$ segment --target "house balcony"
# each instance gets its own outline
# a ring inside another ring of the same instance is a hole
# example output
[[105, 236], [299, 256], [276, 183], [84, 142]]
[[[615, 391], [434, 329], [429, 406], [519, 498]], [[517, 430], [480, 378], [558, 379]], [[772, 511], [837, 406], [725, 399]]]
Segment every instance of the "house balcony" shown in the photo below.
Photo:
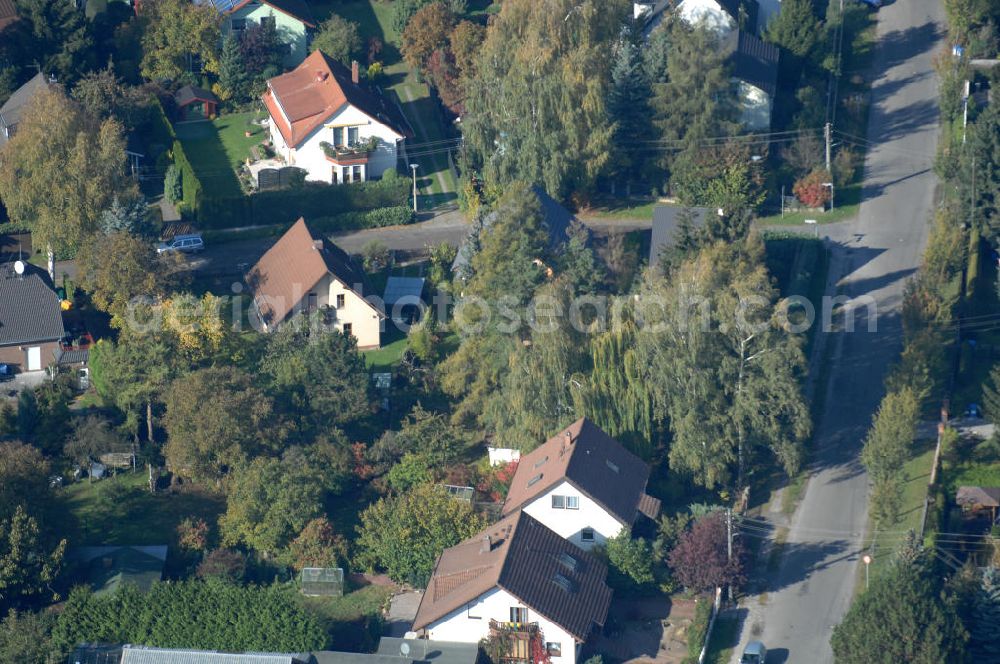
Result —
[[327, 142], [319, 143], [328, 161], [338, 165], [348, 165], [367, 164], [370, 154], [378, 147], [379, 139], [373, 136], [350, 145], [335, 146]]

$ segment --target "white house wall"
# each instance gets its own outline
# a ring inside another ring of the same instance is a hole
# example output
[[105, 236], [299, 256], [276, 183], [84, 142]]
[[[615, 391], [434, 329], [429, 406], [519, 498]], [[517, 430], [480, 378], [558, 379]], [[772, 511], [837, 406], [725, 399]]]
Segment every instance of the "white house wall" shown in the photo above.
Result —
[[528, 608], [528, 622], [538, 623], [545, 641], [561, 644], [561, 657], [551, 657], [553, 664], [576, 664], [577, 648], [573, 636], [551, 621], [532, 610], [502, 588], [495, 588], [473, 601], [432, 624], [425, 629], [426, 635], [430, 640], [476, 643], [489, 634], [489, 621], [508, 622], [510, 618], [510, 607]]
[[743, 81], [735, 81], [737, 85], [737, 93], [740, 100], [741, 122], [750, 131], [766, 131], [770, 129], [772, 110], [772, 100], [769, 94], [763, 90]]
[[[370, 305], [354, 291], [346, 287], [337, 279], [328, 277], [328, 285], [323, 293], [321, 284], [318, 296], [320, 306], [328, 305], [336, 310], [336, 326], [338, 330], [343, 331], [343, 324], [350, 323], [352, 335], [356, 338], [358, 347], [362, 349], [371, 348], [377, 348], [380, 344], [380, 335], [382, 319]], [[344, 295], [344, 308], [336, 308], [337, 297], [340, 294]]]
[[[523, 511], [533, 517], [547, 527], [584, 550], [590, 550], [595, 544], [603, 544], [606, 540], [615, 536], [622, 530], [623, 526], [617, 519], [567, 481], [563, 482], [524, 506]], [[566, 496], [576, 496], [579, 501], [579, 509], [553, 509], [551, 497], [555, 495]], [[581, 533], [586, 527], [594, 530], [594, 542], [582, 542]]]
[[726, 36], [737, 27], [736, 22], [715, 0], [684, 0], [677, 7], [678, 14], [688, 24], [695, 25], [703, 21], [707, 27], [713, 30], [721, 37]]
[[[364, 179], [378, 178], [387, 170], [396, 166], [396, 140], [402, 137], [389, 127], [374, 120], [352, 105], [346, 105], [318, 128], [298, 148], [279, 151], [288, 163], [307, 170], [306, 180], [332, 183], [333, 164], [326, 156], [320, 144], [324, 142], [333, 144], [333, 126], [358, 126], [359, 142], [376, 135], [380, 140], [380, 144], [369, 156], [367, 164], [363, 166]], [[274, 128], [271, 135], [278, 131]]]

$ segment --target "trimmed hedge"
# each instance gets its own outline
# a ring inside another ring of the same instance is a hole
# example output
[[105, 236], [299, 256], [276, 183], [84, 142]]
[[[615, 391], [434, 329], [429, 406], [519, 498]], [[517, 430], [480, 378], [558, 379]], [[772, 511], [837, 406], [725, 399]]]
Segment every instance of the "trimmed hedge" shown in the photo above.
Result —
[[404, 179], [394, 175], [378, 181], [339, 185], [307, 183], [302, 188], [258, 192], [248, 196], [221, 198], [213, 198], [200, 192], [193, 210], [201, 225], [206, 228], [221, 228], [256, 225], [289, 224], [301, 217], [309, 219], [334, 216], [331, 213], [405, 206], [409, 196], [409, 183]]
[[364, 211], [352, 211], [330, 216], [307, 219], [311, 227], [318, 231], [331, 232], [369, 228], [374, 228], [410, 224], [413, 220], [413, 212], [408, 206], [392, 206]]

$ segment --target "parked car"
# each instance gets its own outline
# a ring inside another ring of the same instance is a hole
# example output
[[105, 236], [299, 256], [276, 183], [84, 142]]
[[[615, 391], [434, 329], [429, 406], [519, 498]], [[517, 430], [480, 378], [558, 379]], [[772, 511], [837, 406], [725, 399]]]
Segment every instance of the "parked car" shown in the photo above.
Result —
[[204, 243], [200, 234], [183, 234], [174, 236], [171, 240], [164, 242], [160, 242], [157, 247], [157, 253], [162, 254], [175, 252], [192, 253], [196, 253], [204, 250]]
[[965, 415], [968, 418], [974, 418], [978, 419], [982, 418], [982, 412], [978, 404], [974, 403], [970, 403], [967, 408]]
[[0, 363], [0, 382], [3, 382], [11, 380], [14, 378], [14, 370], [12, 366], [4, 363]]
[[767, 654], [767, 650], [763, 643], [759, 641], [754, 641], [747, 644], [740, 661], [741, 664], [765, 664]]

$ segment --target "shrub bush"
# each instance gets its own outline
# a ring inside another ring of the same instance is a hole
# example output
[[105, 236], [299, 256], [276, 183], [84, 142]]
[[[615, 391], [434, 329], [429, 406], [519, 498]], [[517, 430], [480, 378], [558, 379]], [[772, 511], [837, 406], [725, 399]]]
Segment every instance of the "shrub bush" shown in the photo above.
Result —
[[707, 641], [708, 635], [708, 628], [712, 611], [712, 603], [707, 597], [701, 597], [697, 602], [694, 620], [688, 630], [688, 658], [685, 659], [685, 664], [693, 664], [698, 662], [701, 651]]
[[349, 230], [390, 226], [410, 223], [413, 219], [412, 211], [407, 207], [397, 206], [364, 211], [352, 211], [330, 216], [319, 217], [311, 219], [307, 217], [307, 221], [314, 230], [325, 232], [335, 232]]

